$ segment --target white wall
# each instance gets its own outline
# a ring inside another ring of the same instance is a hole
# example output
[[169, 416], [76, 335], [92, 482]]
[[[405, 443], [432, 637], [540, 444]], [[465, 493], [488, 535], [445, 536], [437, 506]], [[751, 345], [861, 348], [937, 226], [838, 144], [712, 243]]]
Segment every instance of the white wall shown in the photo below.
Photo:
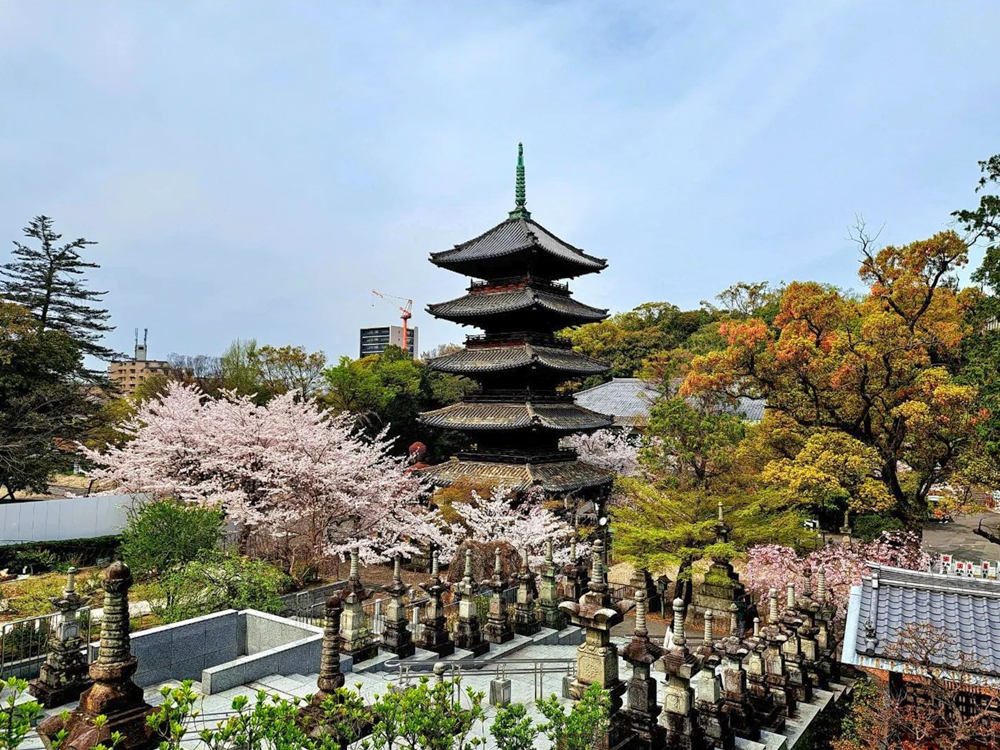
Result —
[[137, 502], [144, 502], [147, 496], [109, 495], [0, 504], [0, 546], [25, 541], [52, 541], [113, 535], [120, 532], [127, 519], [127, 509]]

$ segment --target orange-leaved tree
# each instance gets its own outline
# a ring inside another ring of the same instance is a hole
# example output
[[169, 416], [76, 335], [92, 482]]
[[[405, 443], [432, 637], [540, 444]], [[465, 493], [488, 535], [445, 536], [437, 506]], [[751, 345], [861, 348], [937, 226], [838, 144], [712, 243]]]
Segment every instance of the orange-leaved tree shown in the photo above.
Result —
[[976, 407], [976, 389], [958, 383], [954, 377], [960, 344], [967, 331], [963, 320], [965, 293], [959, 291], [954, 272], [967, 262], [967, 245], [953, 232], [942, 232], [929, 239], [899, 247], [887, 246], [877, 251], [861, 227], [858, 238], [863, 258], [859, 275], [868, 285], [868, 294], [855, 296], [815, 282], [792, 282], [783, 291], [773, 326], [758, 317], [721, 324], [720, 331], [727, 339], [727, 348], [696, 357], [682, 387], [682, 393], [722, 392], [766, 398], [768, 409], [782, 414], [807, 430], [839, 431], [876, 451], [878, 464], [874, 475], [891, 498], [893, 515], [913, 526], [923, 517], [930, 488], [948, 477], [982, 414]]

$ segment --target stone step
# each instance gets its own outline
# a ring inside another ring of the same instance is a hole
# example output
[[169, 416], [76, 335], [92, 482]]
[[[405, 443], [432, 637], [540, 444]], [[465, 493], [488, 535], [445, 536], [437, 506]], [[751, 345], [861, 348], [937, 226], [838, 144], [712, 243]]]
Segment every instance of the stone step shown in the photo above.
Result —
[[539, 632], [530, 637], [533, 643], [541, 645], [558, 645], [558, 631], [551, 628], [542, 627]]
[[764, 745], [767, 750], [790, 750], [787, 738], [782, 734], [771, 733], [765, 730], [761, 730], [759, 743]]
[[584, 633], [583, 629], [577, 626], [569, 626], [557, 632], [559, 645], [580, 645], [584, 639]]

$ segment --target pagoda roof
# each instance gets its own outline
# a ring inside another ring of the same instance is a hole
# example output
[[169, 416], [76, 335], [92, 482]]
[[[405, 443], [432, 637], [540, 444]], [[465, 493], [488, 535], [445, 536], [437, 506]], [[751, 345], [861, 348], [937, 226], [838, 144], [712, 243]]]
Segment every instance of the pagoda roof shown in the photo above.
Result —
[[433, 411], [422, 413], [419, 419], [422, 424], [440, 428], [468, 431], [507, 431], [540, 428], [553, 431], [570, 432], [588, 431], [608, 427], [614, 422], [612, 417], [588, 410], [571, 402], [560, 401], [550, 402], [489, 402], [465, 401]]
[[494, 316], [523, 312], [549, 312], [565, 320], [560, 325], [570, 325], [603, 320], [607, 315], [607, 310], [590, 306], [577, 301], [567, 295], [524, 286], [518, 289], [493, 292], [475, 292], [446, 302], [427, 305], [427, 312], [435, 317], [467, 324]]
[[505, 463], [490, 461], [461, 460], [454, 458], [449, 461], [419, 471], [436, 487], [446, 487], [456, 482], [463, 481], [475, 484], [490, 484], [507, 487], [516, 492], [539, 486], [548, 493], [566, 493], [610, 485], [614, 479], [614, 474], [607, 470], [595, 467], [577, 460], [531, 463]]
[[533, 254], [544, 262], [540, 264], [552, 278], [567, 278], [600, 271], [607, 267], [607, 261], [587, 254], [582, 250], [560, 239], [532, 219], [516, 216], [507, 219], [474, 239], [457, 245], [453, 249], [430, 254], [431, 263], [473, 277], [487, 278], [503, 270], [499, 275], [508, 275], [512, 266], [522, 257], [526, 263], [529, 256]]
[[530, 367], [538, 367], [575, 375], [591, 375], [606, 372], [608, 367], [592, 359], [568, 349], [535, 345], [527, 343], [504, 346], [491, 346], [468, 348], [430, 360], [427, 365], [433, 370], [455, 374], [472, 374], [490, 372], [501, 372]]

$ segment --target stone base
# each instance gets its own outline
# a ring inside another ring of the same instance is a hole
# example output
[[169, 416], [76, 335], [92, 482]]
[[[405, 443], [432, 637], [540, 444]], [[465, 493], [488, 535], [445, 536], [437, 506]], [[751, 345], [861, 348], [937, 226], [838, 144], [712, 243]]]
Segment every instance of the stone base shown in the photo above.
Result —
[[[331, 729], [327, 724], [327, 717], [323, 704], [328, 697], [321, 694], [316, 694], [310, 703], [299, 710], [296, 722], [306, 735], [315, 740], [321, 740], [331, 733]], [[371, 734], [374, 721], [369, 709], [366, 707], [357, 727], [357, 735], [354, 740], [359, 740]]]
[[542, 624], [545, 627], [559, 631], [566, 627], [566, 618], [556, 605], [549, 607], [542, 604], [539, 608], [539, 612]]
[[416, 646], [411, 640], [403, 644], [393, 645], [383, 641], [379, 646], [381, 650], [395, 655], [401, 659], [409, 658], [415, 654]]
[[445, 622], [443, 616], [439, 622], [425, 626], [421, 638], [416, 644], [421, 648], [433, 652], [441, 656], [445, 656], [453, 654], [455, 649], [455, 644], [451, 639], [448, 632], [445, 628]]
[[118, 750], [153, 750], [159, 746], [159, 738], [147, 724], [147, 716], [159, 710], [143, 703], [140, 689], [138, 706], [106, 714], [107, 722], [99, 727], [94, 724], [98, 714], [78, 708], [69, 714], [65, 719], [61, 716], [53, 716], [38, 724], [37, 731], [45, 747], [52, 750], [61, 730], [67, 731], [65, 739], [60, 746], [60, 750], [88, 750], [99, 744], [108, 747], [112, 745], [111, 735], [115, 732], [120, 733], [122, 740], [117, 746]]
[[519, 616], [516, 612], [513, 628], [514, 632], [519, 635], [528, 636], [537, 634], [542, 627], [532, 612], [529, 616]]
[[407, 626], [408, 622], [404, 620], [400, 622], [393, 621], [387, 623], [381, 639], [380, 648], [384, 651], [394, 654], [401, 658], [407, 658], [414, 655], [415, 651], [412, 635]]
[[373, 658], [378, 655], [379, 645], [379, 641], [374, 641], [352, 651], [341, 648], [340, 654], [351, 657], [355, 665]]
[[513, 639], [514, 633], [512, 629], [506, 624], [501, 624], [493, 622], [488, 622], [484, 629], [483, 635], [485, 640], [492, 644], [503, 644]]
[[699, 726], [693, 716], [676, 714], [664, 711], [660, 717], [660, 723], [663, 728], [667, 746], [673, 749], [694, 750], [701, 748], [701, 734]]
[[77, 701], [83, 692], [92, 686], [93, 681], [88, 678], [84, 680], [67, 682], [63, 684], [54, 685], [44, 682], [40, 678], [31, 681], [28, 692], [45, 708], [51, 708]]
[[636, 712], [625, 709], [620, 713], [627, 724], [633, 735], [628, 746], [629, 750], [661, 750], [664, 746], [665, 741], [663, 728], [657, 723], [657, 715], [651, 715], [646, 713]]
[[456, 647], [470, 652], [475, 656], [479, 656], [489, 651], [489, 643], [483, 639], [483, 632], [479, 625], [478, 618], [474, 617], [468, 620], [458, 619], [453, 636], [453, 641]]

